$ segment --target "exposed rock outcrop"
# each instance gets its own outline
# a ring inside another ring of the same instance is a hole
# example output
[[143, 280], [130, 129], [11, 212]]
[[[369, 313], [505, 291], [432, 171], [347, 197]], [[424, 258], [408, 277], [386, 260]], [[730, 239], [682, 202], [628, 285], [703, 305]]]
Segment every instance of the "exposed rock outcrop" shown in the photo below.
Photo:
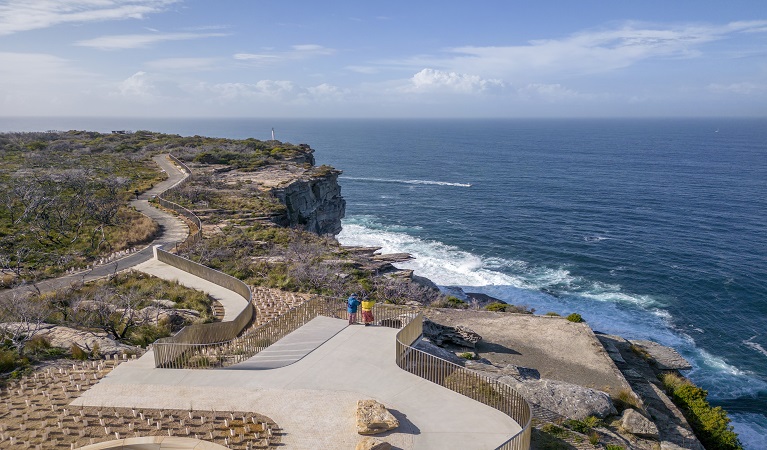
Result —
[[691, 364], [675, 350], [652, 341], [646, 340], [631, 340], [630, 343], [645, 351], [650, 357], [654, 365], [661, 370], [688, 370], [692, 369]]
[[564, 382], [547, 379], [519, 381], [511, 376], [501, 376], [498, 380], [508, 384], [516, 390], [529, 402], [565, 417], [572, 419], [582, 420], [589, 416], [604, 418], [611, 414], [618, 413], [609, 396], [604, 392]]
[[441, 325], [425, 318], [423, 325], [423, 332], [424, 336], [429, 338], [432, 342], [439, 346], [443, 346], [448, 344], [452, 344], [464, 347], [474, 348], [477, 342], [481, 341], [482, 337], [471, 329], [460, 325], [455, 327]]
[[638, 412], [629, 408], [624, 411], [621, 417], [621, 428], [626, 432], [640, 437], [647, 438], [657, 439], [659, 435], [657, 426], [651, 421]]
[[[130, 346], [110, 339], [105, 333], [93, 333], [62, 326], [51, 324], [43, 324], [36, 335], [47, 340], [54, 347], [58, 347], [68, 350], [75, 344], [88, 351], [92, 349], [97, 345], [101, 354], [109, 356], [116, 354], [121, 354], [127, 351], [135, 351], [135, 347]], [[20, 325], [19, 324], [10, 322], [1, 324], [2, 328], [8, 327], [12, 328]]]
[[357, 431], [359, 434], [368, 435], [376, 434], [397, 428], [400, 422], [380, 403], [374, 400], [359, 400], [357, 403], [356, 421]]
[[341, 188], [338, 182], [338, 177], [341, 172], [336, 170], [331, 170], [322, 175], [309, 178], [300, 178], [283, 187], [274, 188], [272, 191], [276, 198], [286, 206], [286, 212], [284, 216], [279, 216], [274, 219], [279, 225], [288, 226], [298, 226], [320, 235], [337, 234], [341, 231], [341, 220], [344, 216], [346, 203], [341, 194]]

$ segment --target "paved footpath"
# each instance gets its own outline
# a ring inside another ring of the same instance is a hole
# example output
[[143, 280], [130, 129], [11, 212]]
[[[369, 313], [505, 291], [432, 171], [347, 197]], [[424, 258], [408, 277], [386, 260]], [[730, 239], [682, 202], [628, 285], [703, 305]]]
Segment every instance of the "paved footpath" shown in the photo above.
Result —
[[[103, 265], [81, 272], [57, 278], [42, 281], [34, 285], [42, 292], [47, 292], [69, 286], [74, 283], [92, 281], [127, 269], [148, 260], [153, 257], [153, 245], [168, 247], [184, 240], [188, 234], [188, 226], [181, 220], [152, 206], [148, 200], [152, 197], [158, 195], [185, 178], [186, 174], [175, 165], [169, 161], [167, 155], [158, 155], [153, 158], [160, 168], [168, 174], [168, 178], [144, 193], [137, 199], [130, 202], [130, 206], [151, 218], [160, 225], [160, 234], [150, 245], [135, 253]], [[23, 286], [13, 289], [0, 291], [0, 297], [24, 296], [36, 290], [31, 286]]]
[[272, 418], [284, 431], [283, 443], [286, 448], [311, 450], [353, 448], [361, 438], [355, 430], [356, 400], [373, 398], [388, 407], [401, 423], [397, 430], [379, 436], [399, 449], [494, 449], [520, 429], [513, 420], [496, 410], [404, 371], [395, 365], [395, 329], [381, 327], [345, 326], [344, 320], [319, 317], [304, 327], [325, 326], [327, 321], [338, 321], [342, 331], [298, 361], [285, 367], [267, 370], [198, 370], [154, 369], [152, 351], [137, 360], [124, 363], [75, 401], [72, 405], [136, 407], [140, 408], [209, 409], [224, 411], [254, 411]]

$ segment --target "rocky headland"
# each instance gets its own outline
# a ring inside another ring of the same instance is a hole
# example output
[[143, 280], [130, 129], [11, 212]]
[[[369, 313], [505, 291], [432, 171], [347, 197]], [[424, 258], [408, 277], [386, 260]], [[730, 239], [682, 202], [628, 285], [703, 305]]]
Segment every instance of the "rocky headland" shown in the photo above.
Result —
[[[209, 143], [199, 140], [182, 140], [170, 149], [191, 168], [193, 175], [187, 184], [173, 193], [173, 200], [192, 210], [202, 220], [203, 242], [184, 250], [186, 256], [239, 277], [259, 289], [279, 289], [341, 296], [351, 290], [388, 301], [424, 308], [427, 321], [424, 339], [417, 345], [420, 349], [512, 386], [534, 407], [533, 449], [603, 448], [648, 449], [703, 449], [682, 412], [669, 398], [658, 376], [689, 369], [689, 364], [674, 351], [649, 341], [631, 341], [593, 331], [587, 323], [577, 323], [561, 317], [535, 315], [523, 308], [496, 306], [503, 303], [486, 295], [442, 288], [409, 270], [398, 269], [395, 264], [413, 258], [408, 254], [380, 254], [380, 248], [342, 247], [332, 237], [340, 232], [346, 205], [338, 180], [341, 171], [325, 166], [316, 167], [310, 146], [248, 140], [243, 148], [230, 141]], [[96, 343], [102, 354], [134, 353], [138, 348], [105, 335], [53, 323], [42, 326], [37, 335], [50, 346], [66, 348], [78, 346], [92, 350]], [[277, 303], [265, 303], [259, 307], [259, 317], [272, 317], [282, 311]], [[145, 142], [158, 142], [159, 137], [150, 135]], [[178, 316], [184, 312], [171, 313], [165, 308], [163, 314]]]

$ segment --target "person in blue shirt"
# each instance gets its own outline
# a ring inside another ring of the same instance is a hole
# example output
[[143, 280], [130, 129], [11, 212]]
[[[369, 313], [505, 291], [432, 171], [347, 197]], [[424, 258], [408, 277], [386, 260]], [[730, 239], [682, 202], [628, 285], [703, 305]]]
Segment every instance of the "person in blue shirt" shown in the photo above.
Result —
[[349, 317], [349, 324], [351, 325], [355, 323], [357, 319], [357, 312], [360, 302], [357, 297], [356, 293], [353, 293], [347, 301], [347, 310]]

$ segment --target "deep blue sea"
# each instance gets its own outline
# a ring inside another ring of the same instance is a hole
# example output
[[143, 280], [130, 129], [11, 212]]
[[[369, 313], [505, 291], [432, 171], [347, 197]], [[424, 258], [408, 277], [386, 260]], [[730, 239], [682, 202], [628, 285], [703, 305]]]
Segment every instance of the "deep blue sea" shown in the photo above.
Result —
[[340, 180], [348, 206], [341, 243], [380, 246], [386, 252], [409, 252], [417, 259], [403, 265], [443, 286], [459, 286], [544, 312], [581, 313], [595, 330], [631, 338], [651, 339], [678, 349], [695, 367], [688, 375], [709, 392], [710, 401], [727, 409], [747, 449], [767, 449], [767, 119], [440, 120], [255, 120], [49, 119], [0, 119], [0, 130], [89, 129], [99, 131], [144, 129], [190, 135], [269, 139], [272, 126], [278, 140], [312, 145], [318, 164], [329, 164], [345, 171]]

